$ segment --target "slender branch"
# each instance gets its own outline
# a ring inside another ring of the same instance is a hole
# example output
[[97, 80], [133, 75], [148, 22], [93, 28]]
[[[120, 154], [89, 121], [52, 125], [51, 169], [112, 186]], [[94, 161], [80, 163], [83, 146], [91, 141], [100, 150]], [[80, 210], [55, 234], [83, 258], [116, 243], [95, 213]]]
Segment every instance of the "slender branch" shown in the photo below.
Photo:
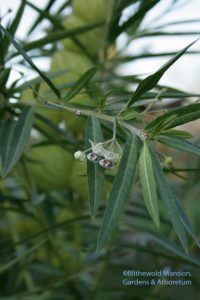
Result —
[[99, 119], [110, 122], [114, 124], [118, 122], [121, 126], [125, 128], [132, 133], [134, 133], [139, 136], [140, 136], [141, 132], [141, 130], [126, 122], [119, 120], [114, 116], [107, 115], [96, 111], [87, 109], [83, 109], [78, 107], [75, 108], [70, 106], [63, 106], [59, 104], [48, 102], [50, 101], [43, 100], [43, 103], [50, 108], [59, 110], [64, 111], [72, 112], [72, 113], [81, 115], [86, 116], [94, 116]]

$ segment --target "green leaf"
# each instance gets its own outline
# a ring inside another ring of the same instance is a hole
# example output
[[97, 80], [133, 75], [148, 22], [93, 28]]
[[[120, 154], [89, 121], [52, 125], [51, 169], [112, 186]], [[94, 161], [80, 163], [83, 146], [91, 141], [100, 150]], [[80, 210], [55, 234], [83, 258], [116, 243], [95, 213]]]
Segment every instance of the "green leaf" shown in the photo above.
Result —
[[[13, 21], [9, 28], [7, 29], [10, 34], [10, 35], [14, 37], [19, 25], [22, 18], [23, 13], [26, 5], [26, 0], [22, 0], [18, 10], [14, 18], [13, 17]], [[10, 44], [10, 40], [4, 38], [3, 45], [5, 55], [6, 54], [9, 46]]]
[[166, 129], [166, 127], [167, 127], [171, 124], [173, 123], [177, 116], [176, 114], [171, 114], [173, 115], [167, 116], [169, 117], [165, 119], [160, 121], [161, 122], [158, 122], [156, 126], [155, 126], [151, 132], [151, 136], [153, 137], [157, 135], [162, 131]]
[[28, 35], [30, 35], [33, 31], [38, 25], [38, 24], [46, 18], [47, 19], [55, 26], [55, 28], [63, 29], [61, 28], [63, 27], [60, 19], [58, 19], [48, 12], [52, 5], [55, 0], [50, 0], [50, 3], [47, 3], [47, 5], [45, 9], [43, 10], [40, 9], [32, 3], [28, 1], [27, 0], [27, 5], [29, 6], [39, 13], [39, 16], [35, 21], [33, 25], [29, 30]]
[[195, 154], [200, 155], [200, 147], [189, 142], [183, 139], [174, 137], [162, 136], [158, 136], [157, 139], [157, 141], [167, 146], [178, 150], [187, 152]]
[[[43, 81], [43, 79], [39, 76], [35, 78], [28, 81], [24, 82], [18, 86], [13, 90], [16, 92], [20, 92], [24, 90], [25, 89], [30, 89], [30, 85], [31, 86], [38, 84], [41, 84]], [[47, 75], [50, 79], [54, 79], [58, 78], [67, 74], [70, 70], [69, 68], [65, 68], [55, 72], [48, 72], [46, 73]]]
[[[197, 258], [196, 258], [192, 256], [188, 256], [179, 248], [174, 244], [165, 239], [162, 238], [162, 236], [159, 236], [160, 239], [158, 243], [157, 240], [157, 235], [155, 239], [153, 236], [152, 240], [161, 245], [161, 246], [161, 250], [160, 247], [155, 247], [154, 243], [153, 242], [151, 246], [141, 245], [136, 241], [135, 243], [132, 241], [128, 241], [124, 242], [120, 241], [116, 246], [121, 248], [132, 249], [135, 251], [138, 251], [138, 254], [142, 252], [147, 254], [148, 255], [153, 255], [160, 258], [162, 257], [171, 261], [183, 263], [185, 262], [193, 264], [199, 266], [200, 264], [200, 263]], [[150, 234], [146, 234], [151, 238], [152, 237]], [[166, 250], [170, 251], [169, 255]], [[178, 257], [177, 253], [181, 254]], [[163, 250], [162, 248], [166, 248]], [[173, 253], [172, 255], [171, 253], [172, 251]], [[174, 255], [175, 252], [176, 255]]]
[[102, 224], [100, 230], [98, 238], [98, 248], [99, 250], [105, 246], [111, 235], [118, 222], [120, 216], [123, 210], [129, 194], [132, 184], [138, 159], [140, 145], [139, 138], [134, 134], [130, 134], [126, 142], [120, 164], [114, 182], [107, 204]]
[[159, 135], [173, 137], [184, 139], [191, 139], [193, 137], [192, 134], [191, 134], [188, 132], [180, 130], [168, 129], [170, 130], [165, 130], [160, 132]]
[[172, 31], [174, 32], [167, 31], [169, 32], [165, 31], [144, 31], [146, 32], [139, 34], [141, 35], [137, 37], [139, 38], [150, 37], [154, 37], [163, 36], [161, 37], [168, 36], [185, 36], [189, 35], [190, 36], [195, 35], [199, 36], [199, 31], [195, 30], [196, 31], [190, 31], [186, 30], [188, 31]]
[[196, 257], [194, 257], [190, 255], [185, 254], [182, 250], [173, 243], [166, 239], [162, 236], [158, 234], [154, 233], [149, 235], [151, 236], [151, 238], [157, 243], [161, 246], [168, 250], [169, 251], [175, 254], [179, 257], [181, 257], [187, 261], [192, 263], [196, 265], [196, 266], [200, 266], [200, 260]]
[[137, 224], [136, 224], [131, 221], [131, 222], [132, 223], [127, 225], [135, 229], [138, 231], [142, 231], [154, 241], [162, 247], [170, 252], [171, 256], [173, 252], [176, 256], [173, 256], [176, 261], [176, 257], [184, 259], [188, 263], [196, 264], [194, 265], [200, 266], [200, 262], [199, 258], [196, 257], [191, 255], [186, 254], [181, 248], [174, 243], [175, 242], [170, 241], [157, 232], [156, 232], [149, 228], [143, 225]]
[[64, 100], [68, 101], [70, 100], [82, 90], [89, 82], [95, 74], [96, 73], [98, 68], [97, 67], [93, 67], [84, 73], [77, 81], [74, 87], [72, 87], [64, 98]]
[[144, 142], [141, 153], [140, 152], [139, 163], [139, 169], [141, 186], [145, 204], [150, 215], [156, 226], [158, 227], [160, 226], [159, 215], [158, 202], [156, 190], [156, 185], [152, 164], [151, 156], [150, 154], [148, 145], [146, 141], [144, 141]]
[[12, 68], [5, 68], [7, 69], [3, 69], [0, 74], [0, 87], [2, 90], [5, 86], [10, 75], [11, 69]]
[[187, 217], [187, 216], [180, 205], [178, 201], [176, 200], [177, 209], [178, 209], [181, 219], [183, 223], [183, 224], [188, 232], [196, 243], [199, 248], [200, 248], [200, 242], [197, 237], [191, 224], [190, 223], [190, 222]]
[[116, 31], [113, 36], [113, 39], [115, 39], [123, 32], [124, 32], [130, 28], [131, 32], [135, 32], [144, 18], [148, 11], [152, 9], [160, 0], [152, 0], [150, 1], [141, 1], [139, 8], [131, 17], [120, 26], [116, 29]]
[[147, 32], [147, 31], [143, 33], [139, 36], [139, 38], [150, 37], [154, 37], [163, 36], [161, 37], [168, 36], [183, 36], [190, 35], [188, 36], [197, 35], [199, 36], [199, 31], [195, 30], [197, 31], [190, 31], [186, 30], [188, 31], [174, 31], [170, 32], [169, 30], [169, 32], [163, 31], [151, 31]]
[[123, 111], [119, 114], [118, 119], [121, 120], [127, 121], [130, 120], [136, 119], [139, 115], [137, 111], [136, 112], [135, 108], [130, 108], [130, 109]]
[[3, 67], [5, 62], [4, 61], [4, 55], [5, 57], [4, 49], [4, 45], [3, 40], [4, 42], [4, 37], [0, 29], [0, 64], [2, 69]]
[[197, 40], [194, 41], [180, 51], [174, 56], [157, 71], [151, 75], [146, 78], [140, 83], [135, 92], [128, 102], [127, 107], [130, 107], [134, 102], [139, 100], [143, 94], [154, 88], [157, 84], [158, 82], [167, 70], [184, 54]]
[[[87, 166], [88, 188], [89, 196], [90, 210], [91, 217], [94, 218], [98, 209], [101, 199], [104, 183], [105, 172], [103, 168], [97, 163], [92, 162], [88, 160], [87, 162]], [[99, 120], [93, 116], [89, 116], [86, 124], [86, 128], [85, 141], [86, 149], [91, 148], [91, 144], [89, 142], [91, 139], [94, 143], [103, 142], [103, 136]]]
[[45, 237], [35, 244], [30, 248], [28, 250], [24, 251], [24, 253], [18, 256], [17, 256], [13, 259], [2, 265], [0, 265], [0, 274], [11, 268], [12, 266], [21, 261], [23, 261], [26, 256], [34, 252], [38, 249], [44, 244], [46, 243], [49, 238], [48, 236], [46, 237]]
[[188, 253], [188, 245], [187, 240], [182, 222], [180, 218], [180, 216], [179, 212], [177, 208], [176, 201], [175, 197], [170, 187], [167, 182], [158, 158], [152, 147], [151, 146], [150, 150], [152, 161], [154, 171], [157, 183], [160, 193], [162, 199], [165, 207], [166, 207], [167, 212], [176, 232], [183, 247], [186, 252]]
[[21, 156], [26, 146], [29, 139], [30, 134], [33, 122], [33, 108], [27, 106], [22, 112], [17, 122], [13, 120], [10, 122], [5, 124], [2, 129], [1, 136], [1, 147], [2, 167], [1, 174], [4, 178], [15, 165]]
[[99, 22], [90, 23], [86, 25], [77, 27], [72, 29], [60, 30], [53, 33], [51, 33], [44, 37], [34, 41], [28, 43], [23, 46], [24, 50], [27, 51], [28, 51], [39, 48], [51, 43], [55, 42], [84, 33], [104, 25], [104, 21], [97, 21]]
[[29, 56], [26, 53], [23, 48], [19, 45], [5, 28], [0, 24], [0, 28], [4, 33], [5, 35], [8, 39], [13, 45], [17, 50], [24, 58], [35, 71], [39, 74], [52, 90], [59, 99], [60, 97], [60, 93], [59, 91], [48, 77], [42, 72], [41, 72], [33, 62]]
[[[173, 52], [175, 51], [171, 52], [163, 52], [153, 53], [145, 52], [140, 54], [128, 56], [126, 56], [114, 58], [110, 61], [124, 62], [127, 62], [139, 59], [144, 59], [153, 58], [151, 57], [156, 58], [170, 56], [176, 55], [177, 52]], [[186, 55], [199, 55], [200, 52], [198, 51], [189, 51], [184, 54]]]
[[165, 113], [158, 117], [148, 124], [146, 125], [145, 129], [149, 131], [150, 131], [155, 127], [156, 127], [158, 123], [165, 120], [169, 117], [173, 115], [176, 115], [176, 117], [172, 123], [168, 124], [169, 125], [165, 127], [165, 129], [169, 129], [195, 120], [200, 118], [200, 103], [195, 103], [183, 107], [171, 110]]

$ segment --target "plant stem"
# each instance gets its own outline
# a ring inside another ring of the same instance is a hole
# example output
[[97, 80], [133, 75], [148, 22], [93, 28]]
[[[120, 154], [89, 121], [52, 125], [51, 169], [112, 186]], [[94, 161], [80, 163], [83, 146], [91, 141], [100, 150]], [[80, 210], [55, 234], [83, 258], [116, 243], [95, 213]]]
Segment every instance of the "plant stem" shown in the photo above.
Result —
[[50, 108], [59, 110], [64, 111], [72, 112], [72, 113], [76, 114], [77, 112], [78, 111], [80, 115], [87, 116], [93, 116], [99, 119], [113, 123], [114, 125], [113, 130], [115, 127], [117, 122], [123, 127], [125, 128], [132, 133], [136, 134], [136, 135], [140, 136], [141, 130], [128, 123], [124, 121], [119, 120], [114, 116], [103, 114], [99, 112], [92, 110], [87, 109], [83, 109], [78, 107], [75, 108], [70, 106], [63, 106], [59, 104], [48, 102], [50, 101], [44, 101], [42, 102]]

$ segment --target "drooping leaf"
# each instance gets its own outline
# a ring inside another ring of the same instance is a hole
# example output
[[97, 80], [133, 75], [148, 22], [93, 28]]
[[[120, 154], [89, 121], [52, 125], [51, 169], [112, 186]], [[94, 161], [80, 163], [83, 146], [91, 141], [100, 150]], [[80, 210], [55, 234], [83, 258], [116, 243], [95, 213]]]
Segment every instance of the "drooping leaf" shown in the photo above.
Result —
[[4, 178], [15, 165], [21, 156], [27, 143], [29, 139], [30, 134], [33, 122], [33, 116], [34, 112], [32, 107], [26, 107], [22, 112], [17, 122], [13, 120], [10, 122], [5, 124], [2, 129], [1, 136], [1, 147], [2, 167], [1, 174]]
[[143, 94], [154, 88], [157, 84], [158, 82], [167, 70], [184, 54], [197, 40], [195, 40], [187, 46], [180, 51], [174, 56], [157, 71], [151, 75], [146, 78], [140, 83], [135, 92], [128, 102], [127, 107], [130, 107], [134, 102], [139, 100]]
[[200, 147], [189, 142], [183, 139], [170, 136], [158, 136], [156, 140], [163, 144], [167, 146], [178, 150], [187, 152], [195, 154], [200, 155]]
[[[160, 245], [162, 247], [157, 247], [153, 244], [150, 246], [143, 245], [133, 241], [132, 240], [124, 242], [120, 241], [121, 242], [117, 244], [117, 247], [128, 249], [134, 249], [134, 251], [138, 251], [138, 253], [144, 253], [148, 255], [153, 255], [156, 257], [162, 257], [171, 261], [183, 263], [186, 262], [189, 264], [195, 265], [199, 266], [200, 263], [196, 257], [190, 256], [185, 254], [180, 247], [178, 248], [174, 243], [170, 242], [166, 239], [164, 239], [161, 235], [158, 237], [162, 239], [158, 241], [156, 235], [156, 238], [153, 237], [152, 240], [156, 242], [156, 244]], [[146, 235], [151, 238], [152, 236], [149, 234]], [[173, 252], [173, 254], [170, 253]]]
[[[91, 217], [94, 218], [98, 209], [101, 199], [104, 183], [105, 172], [103, 168], [97, 163], [92, 162], [88, 160], [87, 162], [87, 166], [88, 188], [89, 196], [90, 210]], [[85, 143], [86, 149], [91, 148], [91, 144], [90, 144], [89, 140], [91, 140], [95, 143], [103, 142], [103, 136], [100, 123], [98, 119], [92, 116], [89, 116], [86, 125]]]
[[189, 263], [193, 264], [197, 266], [200, 266], [200, 259], [192, 255], [187, 254], [177, 245], [173, 242], [164, 237], [163, 236], [163, 235], [159, 233], [154, 231], [146, 226], [138, 224], [133, 223], [132, 221], [128, 220], [128, 226], [131, 226], [131, 228], [135, 228], [136, 230], [144, 232], [146, 234], [154, 241], [166, 250], [170, 252], [172, 254], [177, 255], [174, 258], [178, 257], [183, 259]]
[[182, 221], [186, 229], [196, 243], [199, 248], [200, 248], [200, 242], [197, 237], [195, 232], [191, 225], [189, 220], [187, 216], [183, 210], [181, 206], [177, 200], [176, 198], [176, 202], [177, 208], [178, 210]]
[[70, 100], [82, 90], [89, 82], [95, 74], [97, 71], [97, 67], [93, 67], [85, 72], [77, 81], [74, 87], [72, 87], [64, 98], [64, 100], [68, 101]]
[[24, 58], [29, 64], [33, 69], [34, 70], [39, 74], [52, 90], [59, 99], [60, 97], [60, 92], [55, 86], [49, 78], [41, 71], [38, 68], [34, 63], [30, 57], [28, 56], [24, 50], [15, 40], [5, 28], [0, 24], [0, 28], [4, 33], [7, 38], [13, 45], [17, 50]]
[[107, 204], [102, 224], [100, 230], [98, 238], [98, 248], [99, 250], [105, 246], [111, 235], [118, 222], [120, 216], [123, 210], [129, 194], [132, 184], [138, 159], [140, 145], [139, 138], [134, 134], [130, 134], [126, 142], [120, 164], [117, 172], [109, 198]]
[[158, 234], [150, 234], [151, 238], [157, 243], [164, 248], [180, 257], [181, 257], [187, 261], [196, 265], [196, 266], [200, 266], [200, 260], [197, 258], [190, 255], [185, 254], [179, 247], [170, 241], [166, 239], [162, 236]]
[[145, 204], [150, 215], [156, 226], [159, 227], [160, 223], [159, 219], [158, 198], [157, 200], [156, 185], [152, 164], [151, 156], [150, 154], [148, 145], [146, 141], [144, 141], [141, 153], [140, 152], [139, 163], [139, 169], [141, 186]]
[[180, 217], [179, 211], [178, 211], [174, 194], [167, 182], [158, 158], [155, 152], [151, 146], [150, 150], [154, 172], [155, 174], [156, 180], [159, 190], [162, 199], [165, 207], [166, 207], [167, 212], [181, 243], [185, 251], [188, 253], [188, 245], [186, 236], [184, 228], [181, 220]]
[[165, 113], [158, 117], [148, 124], [146, 125], [145, 129], [149, 131], [153, 131], [151, 130], [160, 122], [165, 120], [172, 115], [176, 115], [176, 117], [172, 123], [168, 124], [165, 128], [165, 129], [169, 129], [186, 123], [192, 121], [196, 120], [196, 119], [200, 118], [200, 103], [195, 103], [180, 108], [174, 109]]

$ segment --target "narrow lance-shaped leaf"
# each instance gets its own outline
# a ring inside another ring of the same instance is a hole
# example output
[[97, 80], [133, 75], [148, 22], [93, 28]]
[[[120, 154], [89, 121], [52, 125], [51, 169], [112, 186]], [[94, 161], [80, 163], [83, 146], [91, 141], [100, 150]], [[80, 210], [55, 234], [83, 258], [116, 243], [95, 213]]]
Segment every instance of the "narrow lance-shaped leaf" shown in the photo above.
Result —
[[[104, 169], [97, 163], [92, 162], [88, 160], [87, 163], [87, 167], [88, 187], [89, 197], [90, 209], [90, 213], [93, 219], [95, 216], [100, 203], [103, 189], [105, 173]], [[93, 116], [89, 116], [87, 121], [86, 128], [85, 141], [86, 149], [91, 148], [91, 144], [90, 144], [89, 140], [91, 140], [95, 143], [103, 142], [103, 136], [99, 120]]]
[[196, 119], [200, 118], [200, 103], [195, 103], [183, 107], [171, 110], [165, 113], [158, 117], [148, 124], [146, 125], [145, 129], [149, 131], [152, 131], [157, 125], [159, 123], [163, 122], [173, 115], [176, 115], [176, 118], [170, 124], [166, 125], [165, 129], [169, 129], [186, 123], [192, 121], [196, 120]]
[[16, 121], [12, 121], [9, 126], [5, 126], [2, 131], [1, 136], [2, 139], [1, 144], [3, 141], [3, 147], [1, 148], [2, 164], [2, 176], [6, 176], [14, 166], [20, 158], [29, 139], [30, 134], [33, 122], [33, 108], [27, 107], [22, 111], [22, 112], [17, 122]]
[[[13, 19], [12, 23], [8, 29], [7, 29], [10, 34], [10, 35], [14, 37], [18, 27], [22, 18], [23, 13], [26, 5], [26, 0], [22, 0], [18, 10], [14, 18]], [[5, 55], [6, 54], [9, 46], [10, 44], [10, 40], [4, 38], [3, 45]]]
[[0, 74], [0, 89], [3, 89], [5, 86], [10, 75], [11, 69], [12, 68], [5, 68], [7, 69], [3, 69]]
[[2, 161], [1, 172], [1, 176], [4, 176], [4, 173], [6, 168], [5, 166], [8, 160], [9, 160], [8, 155], [8, 150], [12, 140], [14, 130], [16, 125], [16, 121], [10, 119], [3, 122], [1, 130], [0, 143], [0, 150]]
[[191, 133], [185, 131], [172, 129], [168, 129], [170, 130], [165, 130], [160, 132], [159, 135], [171, 137], [174, 137], [182, 139], [191, 139], [193, 137]]
[[[43, 82], [43, 79], [39, 76], [35, 78], [24, 82], [16, 87], [15, 87], [14, 91], [18, 92], [28, 88], [29, 90], [30, 86], [33, 86], [39, 84]], [[59, 77], [67, 74], [70, 70], [69, 68], [65, 68], [55, 72], [48, 72], [47, 74], [50, 79], [54, 79], [59, 78]]]
[[157, 200], [156, 185], [152, 164], [151, 156], [149, 150], [148, 144], [145, 140], [144, 142], [141, 153], [140, 152], [139, 163], [139, 167], [140, 179], [144, 201], [148, 211], [156, 226], [159, 227], [160, 223], [159, 219], [158, 198]]
[[139, 100], [142, 95], [152, 89], [156, 86], [158, 82], [167, 70], [184, 54], [197, 40], [194, 41], [180, 51], [174, 56], [157, 71], [146, 78], [140, 83], [135, 92], [128, 102], [127, 107], [127, 108], [131, 106], [134, 102]]
[[123, 210], [129, 194], [132, 184], [138, 159], [140, 143], [139, 138], [134, 134], [130, 134], [126, 142], [121, 160], [114, 182], [107, 204], [102, 224], [100, 230], [98, 238], [98, 248], [99, 250], [105, 246], [111, 235], [118, 222], [120, 216]]
[[31, 254], [41, 247], [45, 243], [46, 243], [49, 238], [49, 236], [46, 236], [38, 242], [33, 244], [35, 245], [31, 247], [30, 248], [25, 250], [22, 255], [19, 255], [9, 261], [5, 263], [0, 265], [0, 274], [1, 274], [9, 269], [17, 263], [24, 260], [24, 259], [27, 255]]
[[64, 100], [68, 101], [70, 100], [82, 90], [92, 78], [95, 74], [97, 71], [97, 67], [93, 67], [87, 71], [79, 78], [74, 87], [73, 86], [64, 98]]
[[178, 150], [187, 152], [195, 154], [200, 155], [200, 147], [189, 142], [183, 139], [170, 136], [158, 136], [156, 140], [163, 144], [167, 146]]
[[4, 38], [2, 33], [0, 29], [0, 64], [3, 68], [4, 64], [4, 57], [5, 55], [4, 50], [4, 46], [3, 42]]
[[[58, 21], [54, 23], [54, 20], [58, 20], [56, 18], [49, 13], [49, 11], [51, 7], [56, 1], [54, 0], [49, 0], [45, 8], [43, 9], [44, 10], [40, 9], [32, 3], [28, 1], [27, 0], [27, 5], [28, 5], [37, 11], [39, 14], [38, 18], [36, 19], [31, 27], [28, 32], [28, 35], [30, 35], [38, 25], [42, 21], [46, 18], [53, 21], [52, 22], [53, 24], [58, 25], [61, 23], [61, 20]], [[59, 26], [58, 27], [59, 29]]]
[[50, 79], [41, 71], [38, 68], [34, 63], [30, 57], [28, 56], [24, 50], [15, 40], [5, 28], [0, 24], [0, 28], [4, 33], [7, 38], [13, 45], [17, 50], [24, 58], [35, 71], [39, 74], [52, 90], [58, 98], [60, 98], [60, 94], [59, 90], [58, 90]]
[[185, 213], [177, 200], [176, 201], [177, 209], [178, 209], [182, 222], [184, 225], [186, 229], [196, 243], [199, 248], [200, 248], [200, 242], [197, 237], [191, 224], [190, 223], [189, 219], [188, 219], [186, 214]]
[[150, 1], [141, 1], [138, 11], [135, 13], [126, 21], [113, 32], [113, 39], [115, 39], [123, 32], [124, 32], [129, 29], [129, 27], [131, 28], [131, 32], [135, 32], [144, 18], [148, 11], [152, 9], [160, 0], [152, 0]]
[[157, 183], [160, 193], [162, 199], [165, 207], [166, 207], [167, 212], [176, 232], [183, 247], [186, 252], [188, 253], [188, 245], [186, 236], [185, 232], [180, 216], [179, 212], [177, 208], [175, 197], [172, 191], [167, 182], [158, 158], [155, 152], [151, 146], [150, 150], [152, 161], [154, 171]]
[[185, 260], [189, 263], [196, 264], [194, 265], [200, 266], [200, 262], [199, 258], [195, 257], [191, 255], [186, 254], [180, 247], [173, 242], [163, 237], [163, 235], [159, 233], [154, 231], [148, 227], [143, 225], [134, 223], [129, 219], [128, 220], [129, 224], [128, 225], [132, 228], [139, 230], [137, 231], [143, 232], [150, 237], [150, 238], [172, 254], [172, 253], [176, 255], [174, 257], [176, 260], [176, 256]]
[[153, 233], [149, 235], [154, 241], [167, 250], [171, 252], [169, 253], [173, 253], [179, 257], [183, 258], [184, 259], [188, 262], [193, 264], [197, 266], [200, 266], [200, 261], [198, 258], [191, 255], [188, 255], [182, 251], [182, 249], [175, 244], [170, 241], [169, 241], [162, 236], [158, 234], [154, 233]]
[[151, 136], [153, 137], [157, 135], [162, 131], [166, 129], [165, 128], [169, 126], [169, 124], [173, 123], [177, 116], [178, 115], [175, 114], [171, 115], [167, 118], [164, 120], [162, 120], [159, 122], [157, 124], [153, 129], [151, 132]]
[[80, 26], [73, 28], [64, 30], [60, 30], [56, 32], [50, 33], [44, 37], [37, 40], [32, 40], [34, 41], [25, 44], [23, 48], [24, 48], [25, 51], [28, 51], [42, 47], [48, 44], [62, 40], [66, 38], [73, 37], [77, 35], [82, 34], [86, 32], [94, 29], [103, 25], [104, 23], [104, 21], [99, 21], [91, 23], [90, 23], [86, 25]]

